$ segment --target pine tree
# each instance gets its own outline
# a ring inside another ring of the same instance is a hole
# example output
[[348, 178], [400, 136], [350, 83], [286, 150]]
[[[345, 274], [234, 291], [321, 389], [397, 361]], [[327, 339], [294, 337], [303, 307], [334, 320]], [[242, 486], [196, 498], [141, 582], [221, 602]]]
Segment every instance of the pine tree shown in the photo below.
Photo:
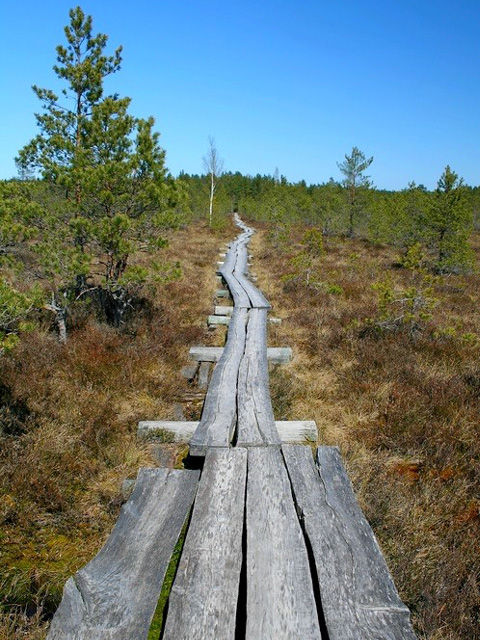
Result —
[[432, 203], [425, 220], [426, 239], [434, 257], [434, 269], [441, 273], [456, 271], [471, 267], [472, 257], [468, 239], [473, 228], [473, 213], [467, 203], [462, 179], [447, 165], [438, 182]]
[[69, 12], [70, 24], [65, 27], [67, 46], [60, 45], [56, 46], [57, 64], [53, 68], [57, 76], [66, 82], [61, 98], [50, 90], [33, 85], [33, 91], [42, 103], [43, 113], [35, 115], [41, 133], [20, 151], [17, 161], [18, 166], [24, 170], [35, 169], [40, 171], [42, 176], [64, 186], [69, 194], [74, 191], [74, 202], [78, 205], [82, 196], [80, 188], [80, 175], [86, 163], [86, 154], [91, 147], [89, 128], [93, 108], [102, 102], [104, 90], [104, 79], [120, 69], [122, 47], [117, 48], [113, 55], [105, 55], [108, 38], [105, 34], [92, 35], [92, 17], [85, 14], [78, 5]]
[[65, 317], [68, 306], [76, 300], [90, 298], [100, 303], [105, 319], [115, 325], [120, 324], [130, 303], [132, 289], [151, 281], [178, 276], [178, 266], [153, 262], [151, 268], [131, 266], [131, 257], [135, 252], [165, 246], [164, 231], [179, 224], [176, 206], [185, 202], [185, 191], [167, 173], [164, 153], [159, 144], [159, 134], [154, 131], [154, 118], [139, 119], [129, 113], [130, 99], [104, 95], [104, 79], [120, 69], [122, 47], [109, 56], [105, 51], [108, 39], [105, 34], [92, 34], [92, 18], [77, 7], [70, 11], [70, 24], [65, 27], [66, 45], [57, 46], [57, 64], [52, 68], [65, 85], [61, 98], [48, 89], [33, 88], [43, 107], [43, 113], [36, 116], [40, 133], [18, 153], [17, 164], [24, 171], [38, 170], [44, 179], [62, 188], [65, 196], [62, 207], [49, 213], [48, 223], [44, 224], [36, 247], [51, 284], [51, 310], [55, 312], [58, 320]]
[[345, 155], [345, 160], [341, 163], [337, 163], [337, 165], [344, 176], [343, 184], [347, 191], [348, 195], [348, 233], [349, 237], [353, 237], [355, 224], [358, 213], [359, 205], [358, 193], [360, 188], [366, 188], [370, 185], [368, 177], [364, 175], [364, 171], [370, 166], [373, 161], [373, 156], [370, 158], [366, 158], [365, 154], [356, 147], [353, 147], [351, 155]]

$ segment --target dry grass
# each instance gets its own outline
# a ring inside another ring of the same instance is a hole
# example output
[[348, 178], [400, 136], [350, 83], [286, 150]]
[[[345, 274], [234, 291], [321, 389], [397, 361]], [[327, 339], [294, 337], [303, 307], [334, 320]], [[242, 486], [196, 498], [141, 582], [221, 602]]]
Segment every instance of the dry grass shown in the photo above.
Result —
[[[285, 319], [280, 327], [270, 327], [269, 346], [293, 346], [293, 363], [275, 372], [271, 380], [276, 419], [315, 419], [321, 444], [339, 444], [360, 502], [379, 539], [402, 597], [410, 608], [418, 635], [433, 640], [480, 639], [479, 541], [480, 527], [480, 447], [478, 438], [480, 411], [479, 319], [480, 287], [478, 275], [444, 277], [434, 284], [433, 296], [438, 300], [431, 317], [419, 322], [420, 328], [414, 330], [411, 323], [379, 329], [381, 317], [377, 296], [371, 285], [388, 281], [396, 292], [422, 286], [422, 276], [397, 267], [395, 252], [387, 247], [377, 247], [359, 240], [326, 239], [324, 255], [314, 259], [315, 286], [306, 286], [305, 281], [284, 279], [292, 270], [291, 257], [302, 249], [300, 242], [305, 229], [294, 228], [288, 248], [278, 251], [269, 241], [266, 227], [253, 238], [254, 268], [259, 277], [258, 283], [274, 306], [274, 314]], [[475, 249], [479, 257], [480, 237], [475, 237]]]
[[172, 234], [170, 247], [162, 253], [163, 258], [181, 261], [184, 277], [150, 292], [139, 308], [138, 316], [120, 331], [78, 315], [66, 346], [61, 346], [47, 327], [25, 335], [14, 352], [2, 358], [0, 398], [2, 426], [0, 433], [0, 602], [3, 613], [0, 618], [0, 638], [42, 638], [45, 634], [44, 622], [57, 605], [67, 577], [94, 556], [114, 524], [122, 501], [121, 484], [126, 477], [135, 477], [139, 467], [156, 465], [150, 448], [135, 439], [137, 421], [145, 419], [174, 418], [177, 399], [189, 388], [180, 371], [187, 362], [188, 348], [196, 344], [213, 344], [220, 339], [207, 332], [206, 317], [212, 310], [212, 298], [217, 285], [213, 266], [218, 258], [218, 248], [235, 234], [231, 227], [216, 235], [199, 223]]

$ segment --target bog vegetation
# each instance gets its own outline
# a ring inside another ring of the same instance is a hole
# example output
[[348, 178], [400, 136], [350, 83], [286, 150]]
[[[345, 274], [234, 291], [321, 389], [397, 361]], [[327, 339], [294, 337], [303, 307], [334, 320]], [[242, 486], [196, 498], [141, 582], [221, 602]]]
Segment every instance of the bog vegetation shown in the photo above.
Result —
[[63, 86], [60, 94], [34, 86], [40, 105], [37, 136], [18, 152], [19, 179], [0, 182], [0, 638], [43, 638], [67, 577], [96, 554], [119, 513], [122, 479], [135, 476], [139, 466], [155, 464], [149, 449], [134, 438], [138, 419], [174, 418], [175, 403], [188, 386], [180, 374], [189, 346], [221, 340], [205, 330], [215, 286], [214, 267], [219, 243], [235, 235], [228, 213], [238, 211], [261, 229], [254, 246], [259, 284], [285, 322], [270, 329], [270, 346], [292, 345], [296, 358], [287, 368], [272, 371], [271, 386], [277, 419], [316, 419], [322, 443], [340, 445], [362, 505], [379, 538], [404, 601], [410, 606], [419, 637], [438, 639], [479, 638], [479, 475], [480, 343], [478, 266], [480, 214], [480, 188], [466, 186], [452, 168], [446, 165], [434, 192], [414, 183], [397, 192], [376, 189], [366, 174], [374, 160], [355, 147], [338, 163], [339, 179], [317, 184], [291, 183], [284, 177], [225, 172], [213, 138], [209, 139], [204, 175], [169, 174], [153, 118], [132, 116], [130, 98], [105, 93], [105, 79], [121, 70], [122, 48], [109, 51], [107, 35], [93, 33], [92, 20], [78, 7], [72, 10], [54, 70]]

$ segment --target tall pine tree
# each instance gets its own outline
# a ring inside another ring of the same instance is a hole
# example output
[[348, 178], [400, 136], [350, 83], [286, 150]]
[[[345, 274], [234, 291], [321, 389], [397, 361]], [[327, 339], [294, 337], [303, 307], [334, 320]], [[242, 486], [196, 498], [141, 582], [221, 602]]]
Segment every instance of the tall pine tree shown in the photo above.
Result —
[[184, 199], [182, 188], [167, 173], [164, 153], [159, 144], [159, 134], [154, 132], [154, 118], [139, 119], [129, 114], [130, 98], [104, 94], [104, 79], [119, 70], [121, 62], [121, 46], [111, 56], [106, 53], [107, 35], [92, 33], [92, 18], [77, 7], [70, 11], [70, 23], [65, 27], [66, 45], [57, 46], [57, 64], [52, 68], [65, 85], [60, 97], [50, 90], [32, 87], [42, 103], [43, 113], [35, 115], [41, 132], [18, 153], [17, 164], [22, 171], [37, 171], [45, 179], [64, 191], [63, 206], [51, 213], [56, 222], [43, 226], [37, 250], [47, 265], [50, 281], [60, 283], [51, 287], [52, 299], [50, 306], [60, 323], [70, 303], [82, 297], [94, 298], [101, 304], [105, 318], [114, 325], [121, 324], [130, 301], [132, 288], [149, 281], [178, 275], [178, 267], [152, 262], [152, 269], [131, 266], [132, 255], [139, 250], [163, 247], [166, 242], [163, 237], [165, 230], [177, 226], [176, 205]]

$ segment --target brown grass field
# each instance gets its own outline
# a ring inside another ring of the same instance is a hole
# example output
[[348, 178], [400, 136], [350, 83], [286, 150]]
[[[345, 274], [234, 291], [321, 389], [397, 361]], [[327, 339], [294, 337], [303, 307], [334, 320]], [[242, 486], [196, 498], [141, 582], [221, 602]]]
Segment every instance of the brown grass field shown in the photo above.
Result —
[[[325, 238], [323, 255], [313, 259], [308, 287], [305, 276], [292, 278], [292, 256], [301, 251], [304, 227], [294, 229], [285, 250], [273, 245], [266, 227], [253, 238], [254, 270], [259, 274], [258, 284], [273, 305], [273, 314], [284, 319], [282, 325], [270, 327], [269, 346], [291, 346], [295, 350], [292, 364], [275, 370], [270, 379], [276, 419], [314, 419], [318, 423], [320, 444], [339, 445], [361, 505], [380, 542], [400, 594], [412, 612], [412, 617], [418, 637], [433, 640], [480, 639], [480, 448], [479, 441], [480, 395], [480, 281], [477, 274], [436, 278], [432, 284], [427, 275], [398, 267], [398, 256], [392, 248], [349, 239]], [[414, 290], [419, 310], [407, 311], [403, 322], [395, 322], [401, 314], [402, 303], [392, 302], [385, 314], [379, 306], [379, 294], [373, 286], [380, 282], [395, 292], [394, 300], [404, 300], [407, 290]], [[480, 236], [473, 239], [479, 265]]]
[[173, 419], [176, 400], [189, 387], [180, 369], [187, 364], [188, 348], [196, 344], [216, 344], [221, 337], [207, 331], [206, 318], [212, 311], [213, 294], [217, 286], [214, 267], [220, 246], [237, 234], [232, 224], [218, 234], [198, 223], [173, 234], [168, 249], [162, 251], [162, 258], [181, 261], [184, 276], [150, 293], [135, 320], [119, 331], [77, 314], [67, 345], [61, 346], [48, 325], [25, 335], [21, 343], [10, 355], [2, 357], [0, 394], [3, 430], [0, 434], [0, 597], [5, 613], [0, 615], [0, 640], [43, 639], [47, 631], [42, 617], [48, 617], [57, 605], [66, 579], [94, 556], [107, 537], [117, 517], [122, 501], [121, 484], [126, 477], [135, 478], [139, 466], [155, 466], [149, 447], [136, 440], [136, 425], [142, 419]]
[[[324, 253], [311, 259], [309, 277], [291, 258], [302, 250], [303, 227], [293, 228], [287, 245], [276, 247], [267, 226], [253, 223], [259, 231], [251, 242], [258, 282], [284, 323], [269, 327], [269, 346], [292, 346], [295, 358], [289, 365], [271, 370], [271, 387], [276, 419], [314, 419], [319, 427], [319, 443], [339, 445], [360, 502], [380, 542], [402, 598], [411, 609], [418, 637], [433, 640], [480, 639], [479, 548], [480, 520], [480, 446], [478, 441], [480, 398], [480, 283], [477, 274], [429, 279], [425, 274], [399, 267], [395, 250], [357, 240], [325, 238]], [[94, 556], [111, 529], [120, 509], [122, 480], [135, 477], [139, 466], [156, 464], [147, 445], [135, 440], [136, 424], [141, 419], [174, 418], [176, 398], [189, 388], [179, 371], [187, 362], [188, 347], [197, 344], [221, 344], [222, 330], [208, 333], [206, 323], [217, 285], [214, 274], [219, 246], [237, 234], [232, 224], [218, 234], [197, 223], [173, 235], [164, 257], [181, 262], [184, 276], [150, 294], [134, 320], [120, 332], [78, 314], [67, 345], [61, 346], [47, 325], [25, 336], [14, 352], [2, 358], [0, 461], [0, 594], [5, 612], [0, 620], [0, 640], [44, 639], [48, 617], [58, 603], [65, 579]], [[473, 238], [479, 265], [480, 237]]]

